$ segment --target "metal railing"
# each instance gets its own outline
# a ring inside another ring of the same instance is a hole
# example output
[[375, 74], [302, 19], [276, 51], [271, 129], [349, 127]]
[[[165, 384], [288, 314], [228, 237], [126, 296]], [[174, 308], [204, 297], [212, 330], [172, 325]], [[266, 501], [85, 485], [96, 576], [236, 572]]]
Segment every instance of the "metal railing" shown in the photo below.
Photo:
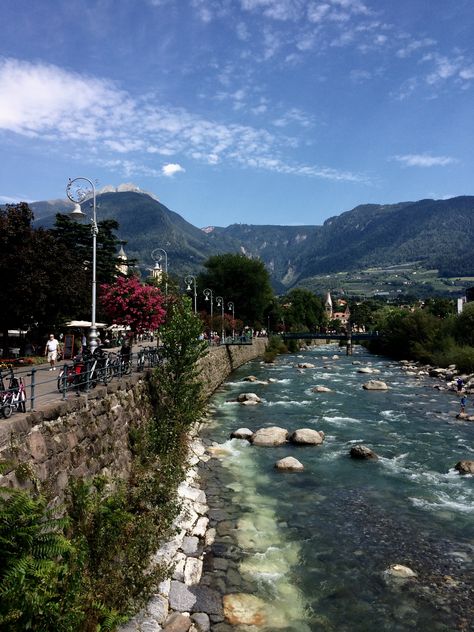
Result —
[[[0, 419], [9, 417], [13, 412], [30, 412], [35, 410], [40, 403], [58, 402], [67, 400], [70, 395], [78, 396], [87, 395], [98, 385], [106, 385], [112, 380], [125, 378], [134, 372], [141, 372], [156, 367], [164, 360], [159, 348], [154, 347], [143, 347], [136, 351], [125, 354], [114, 352], [106, 352], [101, 356], [84, 359], [78, 359], [58, 365], [52, 370], [49, 365], [34, 366], [28, 369], [24, 367], [0, 371]], [[18, 395], [18, 387], [10, 388], [4, 388], [3, 380], [13, 376], [21, 385], [21, 395]]]

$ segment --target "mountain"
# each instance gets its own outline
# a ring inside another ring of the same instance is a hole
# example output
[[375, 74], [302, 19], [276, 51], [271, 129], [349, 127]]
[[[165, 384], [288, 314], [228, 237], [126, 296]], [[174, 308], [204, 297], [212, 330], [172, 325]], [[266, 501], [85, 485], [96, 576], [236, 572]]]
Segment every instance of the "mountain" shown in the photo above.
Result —
[[[275, 289], [281, 292], [296, 285], [308, 285], [308, 280], [318, 275], [331, 275], [343, 271], [356, 272], [367, 268], [398, 266], [415, 262], [425, 270], [434, 269], [446, 276], [474, 276], [474, 197], [465, 196], [444, 200], [424, 200], [386, 205], [370, 204], [358, 206], [329, 219], [321, 226], [292, 226], [235, 224], [225, 227], [209, 226], [200, 230], [150, 195], [140, 191], [133, 185], [125, 185], [113, 191], [97, 194], [97, 218], [114, 218], [120, 223], [119, 237], [127, 242], [126, 251], [128, 255], [138, 259], [142, 270], [152, 266], [151, 252], [156, 248], [163, 248], [167, 251], [169, 272], [179, 276], [191, 272], [198, 272], [204, 261], [211, 255], [228, 252], [240, 252], [247, 256], [260, 258], [269, 269]], [[54, 223], [54, 214], [73, 206], [68, 202], [55, 200], [48, 202], [37, 202], [30, 205], [35, 214], [37, 225], [50, 226]]]

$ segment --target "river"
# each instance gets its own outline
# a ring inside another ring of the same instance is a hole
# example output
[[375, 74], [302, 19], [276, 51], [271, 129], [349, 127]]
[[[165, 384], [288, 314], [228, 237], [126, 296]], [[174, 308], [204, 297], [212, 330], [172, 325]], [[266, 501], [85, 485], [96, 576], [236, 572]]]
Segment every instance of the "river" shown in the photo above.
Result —
[[[325, 345], [294, 355], [279, 356], [274, 365], [254, 361], [236, 371], [213, 397], [211, 420], [203, 434], [204, 441], [216, 443], [216, 455], [202, 473], [210, 507], [210, 517], [218, 533], [207, 561], [206, 583], [224, 593], [245, 593], [257, 597], [247, 608], [246, 620], [259, 626], [234, 625], [231, 629], [296, 632], [377, 632], [473, 630], [474, 477], [460, 475], [452, 468], [460, 459], [474, 459], [474, 423], [458, 421], [459, 401], [456, 393], [436, 390], [434, 378], [407, 375], [400, 364], [367, 353], [362, 347], [356, 347], [352, 358], [336, 345]], [[304, 427], [325, 431], [325, 440], [321, 446], [255, 447], [245, 441], [229, 438], [232, 431], [243, 426], [253, 430], [276, 425], [292, 431]], [[283, 456], [295, 456], [306, 467], [302, 473], [286, 473], [275, 470], [274, 463]], [[355, 461], [349, 457], [350, 447], [361, 442], [379, 455], [377, 462]], [[414, 579], [396, 580], [383, 573], [392, 564], [406, 565], [418, 574]], [[234, 401], [241, 392], [254, 392], [263, 399], [258, 406], [244, 406]], [[387, 392], [366, 391], [361, 387], [368, 379], [381, 379], [390, 386]], [[376, 376], [357, 373], [363, 365], [381, 371]], [[332, 392], [314, 393], [311, 388], [317, 385], [328, 386]], [[310, 362], [317, 368], [297, 369], [297, 363]], [[248, 375], [255, 375], [259, 382], [242, 381]], [[227, 630], [226, 623], [215, 624], [215, 630]], [[259, 611], [252, 620], [251, 608]]]

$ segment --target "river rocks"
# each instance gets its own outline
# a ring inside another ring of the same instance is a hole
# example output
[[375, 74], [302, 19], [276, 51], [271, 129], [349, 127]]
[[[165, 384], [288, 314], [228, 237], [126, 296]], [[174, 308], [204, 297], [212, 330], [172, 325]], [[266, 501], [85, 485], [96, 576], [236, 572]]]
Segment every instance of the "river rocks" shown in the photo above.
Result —
[[303, 428], [294, 431], [290, 436], [290, 442], [301, 445], [319, 445], [323, 443], [324, 439], [324, 434], [322, 431], [318, 431], [311, 429], [307, 428]]
[[410, 568], [406, 566], [399, 564], [394, 564], [384, 571], [383, 575], [385, 579], [396, 579], [403, 580], [414, 579], [417, 577], [417, 573]]
[[266, 621], [265, 602], [253, 595], [240, 593], [225, 595], [223, 599], [224, 613], [226, 621], [232, 625], [246, 625], [261, 626], [265, 625]]
[[474, 415], [468, 415], [470, 414], [463, 412], [461, 412], [456, 415], [456, 418], [465, 421], [474, 421]]
[[272, 446], [286, 444], [288, 436], [288, 431], [283, 428], [274, 426], [259, 429], [252, 435], [251, 439], [252, 445], [263, 446]]
[[365, 390], [378, 391], [385, 391], [389, 388], [385, 382], [378, 380], [371, 380], [366, 383], [362, 385]]
[[261, 399], [254, 393], [242, 393], [238, 395], [237, 400], [239, 403], [247, 405], [254, 405], [261, 402]]
[[474, 474], [474, 460], [461, 460], [463, 461], [459, 461], [455, 466], [455, 469], [461, 474]]
[[164, 632], [188, 632], [188, 631], [192, 624], [191, 620], [188, 616], [175, 612], [169, 616], [165, 623]]
[[379, 374], [381, 370], [370, 367], [363, 367], [359, 369], [358, 368], [357, 373], [366, 374]]
[[245, 381], [254, 382], [258, 381], [258, 378], [256, 376], [250, 375], [251, 376], [244, 377], [242, 381]]
[[295, 458], [290, 456], [289, 456], [279, 460], [275, 464], [275, 468], [279, 470], [286, 471], [303, 471], [304, 467], [302, 463]]
[[247, 428], [240, 428], [237, 430], [232, 432], [231, 434], [231, 438], [235, 438], [239, 439], [250, 440], [254, 433], [249, 429]]
[[351, 458], [364, 460], [378, 460], [378, 455], [366, 446], [360, 444], [352, 447], [350, 453]]
[[328, 387], [320, 385], [318, 385], [311, 389], [312, 391], [313, 392], [318, 393], [333, 392], [331, 391], [333, 390]]
[[311, 363], [298, 363], [297, 368], [302, 369], [315, 368], [315, 365]]

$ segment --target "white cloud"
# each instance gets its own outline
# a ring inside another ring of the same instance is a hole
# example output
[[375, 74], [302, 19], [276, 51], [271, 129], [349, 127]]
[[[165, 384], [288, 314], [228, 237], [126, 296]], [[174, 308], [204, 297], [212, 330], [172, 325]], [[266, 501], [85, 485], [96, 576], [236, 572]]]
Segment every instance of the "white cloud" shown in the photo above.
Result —
[[[50, 65], [29, 63], [11, 59], [0, 60], [0, 94], [8, 94], [8, 99], [0, 99], [0, 129], [27, 137], [34, 137], [41, 147], [53, 147], [67, 156], [84, 157], [111, 170], [118, 171], [127, 178], [139, 174], [155, 177], [170, 176], [184, 170], [178, 162], [191, 158], [210, 165], [224, 162], [281, 172], [335, 180], [366, 181], [362, 176], [322, 166], [295, 165], [289, 151], [298, 146], [298, 139], [239, 123], [217, 122], [183, 109], [163, 106], [153, 98], [140, 97], [134, 98], [111, 82], [94, 77], [78, 75]], [[300, 110], [291, 109], [281, 119], [281, 125], [296, 123], [304, 128], [313, 124], [313, 120]], [[242, 103], [248, 91], [243, 89], [234, 92], [232, 96], [236, 104]], [[157, 167], [155, 160], [158, 155], [169, 157], [169, 163], [162, 168]], [[262, 113], [268, 105], [262, 97], [256, 104], [255, 113]]]
[[423, 48], [434, 46], [436, 44], [436, 40], [429, 38], [425, 38], [421, 40], [413, 40], [409, 42], [401, 48], [396, 52], [397, 57], [402, 58], [406, 58], [410, 56], [415, 52]]
[[164, 165], [162, 168], [162, 172], [164, 176], [171, 177], [175, 175], [176, 173], [185, 172], [185, 169], [180, 165], [176, 163], [171, 163]]
[[444, 156], [434, 156], [427, 154], [408, 154], [404, 155], [397, 155], [392, 158], [408, 167], [423, 167], [444, 166], [458, 162], [455, 158]]

